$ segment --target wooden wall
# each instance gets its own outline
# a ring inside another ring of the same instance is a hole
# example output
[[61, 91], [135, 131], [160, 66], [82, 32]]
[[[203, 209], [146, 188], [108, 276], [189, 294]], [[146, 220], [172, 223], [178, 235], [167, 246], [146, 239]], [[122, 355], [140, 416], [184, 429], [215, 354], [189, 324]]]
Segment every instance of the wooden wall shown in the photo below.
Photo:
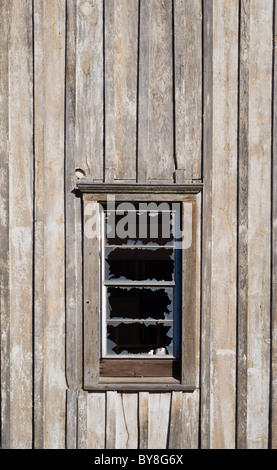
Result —
[[[277, 231], [276, 110], [277, 106], [275, 40], [277, 18], [275, 0], [0, 0], [0, 252], [1, 364], [1, 448], [163, 448], [277, 448], [277, 280], [276, 259]], [[203, 180], [204, 188], [201, 197], [201, 221], [198, 281], [200, 286], [196, 321], [198, 326], [197, 358], [198, 388], [194, 393], [124, 393], [114, 392], [90, 393], [82, 390], [82, 238], [81, 199], [76, 187], [77, 177], [82, 174], [94, 182], [182, 183]]]

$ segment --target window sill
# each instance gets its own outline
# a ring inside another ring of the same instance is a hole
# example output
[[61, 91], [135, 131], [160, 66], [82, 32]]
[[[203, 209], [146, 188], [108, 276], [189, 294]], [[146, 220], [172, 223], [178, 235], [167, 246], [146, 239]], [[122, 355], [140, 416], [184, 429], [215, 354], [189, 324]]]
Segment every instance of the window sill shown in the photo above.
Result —
[[196, 385], [184, 385], [180, 383], [181, 382], [171, 377], [155, 378], [124, 378], [106, 377], [104, 378], [100, 378], [99, 383], [94, 385], [89, 386], [85, 386], [85, 390], [90, 391], [120, 391], [127, 392], [132, 391], [136, 392], [143, 391], [155, 392], [178, 391], [192, 392], [196, 390]]

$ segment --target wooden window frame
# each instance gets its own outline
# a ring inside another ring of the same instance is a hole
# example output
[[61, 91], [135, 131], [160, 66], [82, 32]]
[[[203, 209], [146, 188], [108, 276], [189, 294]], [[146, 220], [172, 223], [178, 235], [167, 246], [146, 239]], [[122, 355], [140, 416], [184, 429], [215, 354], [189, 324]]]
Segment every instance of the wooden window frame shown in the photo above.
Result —
[[[83, 243], [84, 286], [83, 306], [84, 316], [83, 320], [84, 342], [83, 386], [85, 390], [92, 391], [116, 390], [129, 391], [158, 391], [173, 390], [194, 391], [196, 387], [196, 362], [197, 328], [197, 300], [198, 296], [197, 273], [199, 269], [199, 247], [200, 213], [197, 199], [202, 188], [202, 184], [192, 184], [186, 185], [174, 184], [170, 185], [136, 184], [110, 184], [90, 183], [86, 181], [80, 181], [77, 188], [82, 192], [84, 232], [87, 223], [93, 214], [99, 214], [100, 204], [107, 201], [108, 195], [115, 195], [115, 202], [181, 202], [183, 211], [186, 203], [190, 203], [192, 208], [192, 242], [190, 247], [182, 250], [182, 275], [181, 338], [180, 376], [178, 380], [172, 376], [126, 377], [100, 376], [100, 366], [102, 371], [106, 364], [105, 360], [100, 361], [100, 329], [101, 307], [101, 280], [100, 271], [101, 267], [100, 244], [100, 231], [91, 239], [84, 234]], [[119, 360], [123, 367], [128, 366], [128, 359], [115, 359], [117, 368]], [[174, 365], [168, 361], [168, 371], [172, 370]], [[155, 363], [157, 368], [162, 367], [156, 358]], [[138, 367], [142, 365], [137, 359]]]

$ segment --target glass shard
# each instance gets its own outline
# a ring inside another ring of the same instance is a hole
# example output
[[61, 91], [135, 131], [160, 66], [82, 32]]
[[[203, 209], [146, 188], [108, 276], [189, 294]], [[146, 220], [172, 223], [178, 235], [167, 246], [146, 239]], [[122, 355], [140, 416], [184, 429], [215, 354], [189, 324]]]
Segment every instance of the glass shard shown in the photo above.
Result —
[[139, 211], [128, 211], [118, 214], [115, 212], [107, 212], [105, 219], [105, 241], [106, 245], [115, 245], [120, 246], [124, 245], [165, 246], [173, 245], [174, 240], [173, 231], [173, 223], [172, 219], [173, 215], [171, 212], [155, 212]]
[[174, 281], [174, 267], [173, 250], [163, 248], [151, 249], [131, 249], [127, 248], [123, 249], [117, 248], [114, 249], [110, 248], [106, 250], [105, 277], [106, 280], [121, 280], [144, 281]]
[[146, 319], [165, 320], [171, 320], [173, 316], [172, 308], [173, 290], [172, 288], [157, 288], [121, 287], [109, 287], [107, 291], [108, 306], [107, 307], [107, 318], [109, 319], [126, 318], [136, 320]]
[[144, 323], [127, 323], [120, 322], [107, 325], [107, 351], [108, 355], [133, 354], [138, 355], [140, 354], [149, 355], [153, 352], [158, 354], [157, 349], [164, 348], [163, 352], [166, 355], [172, 355], [173, 348], [172, 325], [168, 323], [158, 323], [154, 324]]

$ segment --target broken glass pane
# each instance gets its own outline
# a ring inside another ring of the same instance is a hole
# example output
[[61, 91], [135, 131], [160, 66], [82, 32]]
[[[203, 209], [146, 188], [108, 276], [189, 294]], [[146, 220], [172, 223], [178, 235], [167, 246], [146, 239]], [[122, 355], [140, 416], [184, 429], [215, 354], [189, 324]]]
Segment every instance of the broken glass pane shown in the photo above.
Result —
[[157, 212], [153, 211], [151, 212], [135, 210], [131, 211], [126, 211], [120, 214], [118, 214], [114, 211], [107, 212], [105, 219], [105, 243], [108, 245], [115, 245], [119, 246], [126, 245], [141, 245], [150, 246], [152, 245], [167, 246], [173, 245], [174, 240], [173, 231], [173, 213], [169, 211]]
[[109, 287], [107, 291], [108, 306], [107, 307], [107, 318], [109, 319], [126, 318], [136, 320], [146, 319], [165, 320], [171, 320], [173, 315], [173, 307], [172, 303], [173, 295], [173, 288], [159, 288], [155, 287], [151, 288], [127, 287]]
[[173, 344], [172, 323], [157, 323], [153, 324], [149, 323], [129, 323], [117, 322], [119, 323], [107, 324], [107, 354], [110, 355], [136, 354], [153, 355], [172, 355], [173, 351]]
[[116, 249], [110, 248], [106, 250], [105, 275], [105, 279], [110, 280], [153, 281], [174, 281], [174, 254], [172, 249], [167, 249], [163, 248], [155, 249], [150, 248], [146, 249], [127, 248], [123, 249], [117, 248]]

